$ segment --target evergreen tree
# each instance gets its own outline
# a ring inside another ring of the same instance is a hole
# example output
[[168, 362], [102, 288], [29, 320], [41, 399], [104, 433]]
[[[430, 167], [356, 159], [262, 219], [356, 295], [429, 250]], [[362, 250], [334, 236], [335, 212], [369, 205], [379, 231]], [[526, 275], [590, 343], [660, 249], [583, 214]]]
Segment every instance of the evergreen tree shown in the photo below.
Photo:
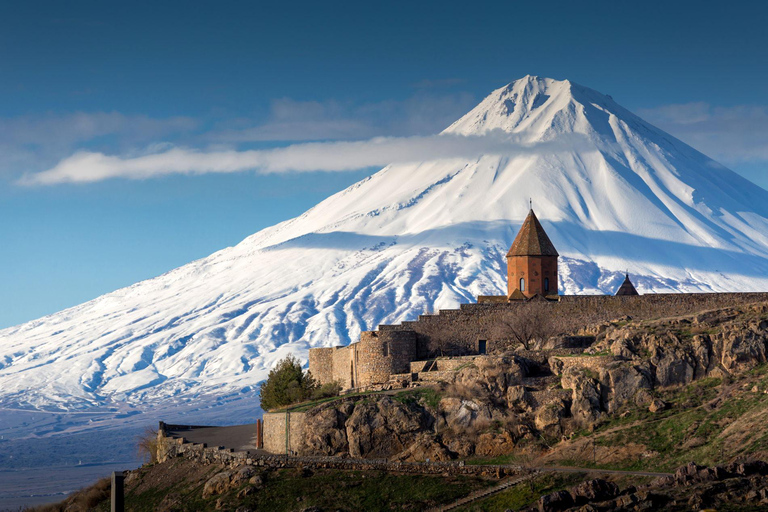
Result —
[[305, 400], [311, 397], [318, 384], [309, 372], [304, 372], [299, 360], [290, 354], [277, 364], [270, 372], [267, 379], [261, 386], [260, 393], [261, 407], [266, 410], [285, 406]]

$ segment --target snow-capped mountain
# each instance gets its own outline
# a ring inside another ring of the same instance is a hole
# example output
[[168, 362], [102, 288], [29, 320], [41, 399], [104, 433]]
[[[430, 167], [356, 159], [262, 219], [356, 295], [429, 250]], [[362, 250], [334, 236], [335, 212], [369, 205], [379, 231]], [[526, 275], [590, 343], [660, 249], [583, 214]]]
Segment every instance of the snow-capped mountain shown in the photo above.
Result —
[[71, 409], [106, 403], [153, 403], [169, 397], [233, 392], [264, 379], [273, 362], [290, 352], [306, 357], [307, 348], [351, 343], [361, 331], [473, 300], [477, 294], [505, 293], [505, 254], [528, 210], [528, 198], [560, 255], [561, 293], [614, 293], [628, 269], [640, 292], [768, 290], [768, 193], [616, 104], [610, 97], [569, 82], [528, 76], [497, 90], [443, 132], [454, 135], [505, 134], [528, 144], [576, 134], [584, 141], [569, 151], [550, 153], [533, 151], [514, 156], [487, 155], [471, 160], [451, 159], [389, 166], [315, 206], [301, 216], [260, 231], [236, 245], [162, 275], [39, 320], [0, 331], [0, 404]]

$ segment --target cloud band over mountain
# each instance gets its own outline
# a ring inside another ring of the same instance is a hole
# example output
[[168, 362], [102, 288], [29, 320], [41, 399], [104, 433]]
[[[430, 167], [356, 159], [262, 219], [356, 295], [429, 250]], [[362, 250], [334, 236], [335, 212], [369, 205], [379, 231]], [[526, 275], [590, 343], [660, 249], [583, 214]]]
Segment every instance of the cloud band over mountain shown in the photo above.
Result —
[[236, 151], [204, 151], [176, 147], [160, 152], [129, 158], [94, 152], [80, 151], [62, 160], [55, 166], [43, 172], [25, 175], [18, 182], [24, 185], [51, 185], [63, 183], [91, 183], [115, 178], [142, 179], [174, 174], [230, 173], [251, 170], [262, 173], [325, 171], [347, 171], [376, 166], [432, 160], [461, 159], [475, 159], [485, 155], [514, 156], [551, 153], [588, 148], [586, 137], [575, 134], [543, 142], [527, 143], [507, 133], [491, 132], [478, 136], [468, 136], [451, 134], [417, 137], [380, 137], [365, 141], [343, 142], [303, 143], [276, 149]]

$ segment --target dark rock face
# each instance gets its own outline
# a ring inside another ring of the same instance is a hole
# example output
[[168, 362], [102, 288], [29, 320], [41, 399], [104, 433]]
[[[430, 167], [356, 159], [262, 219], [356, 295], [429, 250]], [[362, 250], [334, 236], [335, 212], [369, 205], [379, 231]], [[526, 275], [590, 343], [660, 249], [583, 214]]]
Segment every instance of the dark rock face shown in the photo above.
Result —
[[574, 506], [575, 504], [571, 495], [568, 491], [563, 490], [543, 496], [542, 495], [537, 504], [539, 512], [556, 512], [566, 510]]
[[[571, 512], [661, 510], [699, 510], [707, 508], [720, 509], [727, 505], [729, 509], [768, 510], [768, 463], [758, 462], [732, 464], [727, 467], [706, 467], [691, 463], [677, 469], [674, 476], [659, 478], [648, 484], [637, 487], [631, 486], [621, 491], [616, 484], [600, 479], [586, 481], [566, 491], [560, 491], [541, 497], [534, 508], [540, 511], [567, 511]], [[529, 512], [535, 509], [524, 509]]]
[[409, 406], [386, 397], [371, 403], [358, 403], [345, 424], [350, 456], [357, 458], [376, 457], [388, 457], [395, 453], [401, 452], [410, 446], [415, 440], [419, 433], [429, 430], [433, 426], [434, 419], [422, 408]]
[[348, 450], [348, 443], [345, 424], [350, 409], [349, 404], [345, 404], [338, 408], [334, 407], [319, 408], [307, 413], [305, 417], [305, 423], [303, 445], [301, 453], [332, 456], [345, 454]]
[[619, 494], [619, 488], [615, 483], [600, 479], [595, 479], [586, 481], [571, 489], [570, 493], [575, 504], [582, 504], [594, 501], [604, 501], [613, 498]]
[[[420, 434], [433, 430], [434, 418], [425, 408], [413, 403], [404, 403], [394, 400], [388, 396], [382, 396], [373, 401], [346, 402], [320, 407], [308, 412], [305, 418], [304, 437], [299, 451], [303, 455], [325, 455], [342, 456], [346, 455], [356, 458], [387, 458], [404, 451], [414, 444]], [[434, 453], [425, 448], [420, 450], [414, 445], [414, 453]]]

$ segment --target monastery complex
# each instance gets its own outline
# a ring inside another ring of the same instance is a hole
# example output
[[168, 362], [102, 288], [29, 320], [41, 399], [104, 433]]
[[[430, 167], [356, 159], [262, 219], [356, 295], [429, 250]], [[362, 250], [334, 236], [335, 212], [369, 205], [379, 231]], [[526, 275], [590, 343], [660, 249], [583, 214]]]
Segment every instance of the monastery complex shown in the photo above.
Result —
[[[379, 325], [378, 330], [362, 332], [358, 341], [347, 346], [309, 349], [309, 371], [322, 384], [338, 381], [343, 392], [393, 389], [450, 379], [458, 368], [473, 362], [476, 358], [499, 354], [521, 344], [506, 328], [513, 317], [516, 323], [537, 323], [536, 315], [544, 308], [546, 316], [564, 325], [587, 325], [625, 317], [638, 319], [727, 307], [755, 300], [766, 300], [766, 293], [672, 293], [639, 295], [627, 274], [615, 295], [559, 295], [558, 270], [558, 253], [536, 216], [531, 209], [507, 254], [507, 294], [500, 296], [479, 296], [476, 303], [462, 304], [458, 309], [442, 310], [436, 314], [420, 315], [416, 321], [406, 321], [396, 325]], [[569, 336], [559, 336], [549, 340], [552, 349], [583, 349], [595, 342], [595, 332]]]

